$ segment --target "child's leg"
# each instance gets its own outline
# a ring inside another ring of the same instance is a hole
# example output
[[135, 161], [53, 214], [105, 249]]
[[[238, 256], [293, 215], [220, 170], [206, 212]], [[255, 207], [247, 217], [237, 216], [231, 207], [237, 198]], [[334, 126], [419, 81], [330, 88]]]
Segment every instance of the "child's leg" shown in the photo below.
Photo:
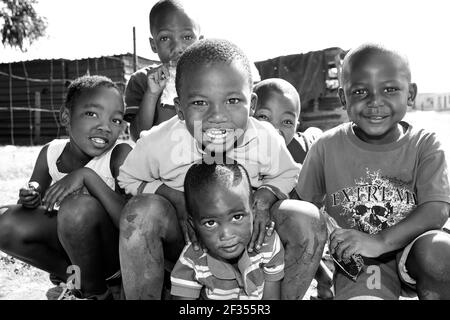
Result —
[[326, 223], [324, 218], [313, 204], [306, 202], [295, 200], [286, 200], [281, 202], [277, 202], [271, 209], [271, 213], [272, 217], [275, 222], [275, 228], [281, 239], [285, 249], [285, 276], [282, 283], [282, 299], [287, 300], [302, 299], [307, 291], [316, 272], [320, 262], [327, 237]]
[[108, 214], [98, 200], [88, 195], [76, 195], [67, 198], [62, 202], [58, 215], [58, 232], [59, 238], [72, 263], [80, 268], [81, 290], [85, 296], [105, 293], [107, 289], [105, 279], [119, 270], [118, 239], [119, 230], [113, 224]]
[[436, 231], [425, 235], [416, 240], [413, 245], [406, 261], [406, 267], [412, 278], [416, 280], [416, 288], [419, 299], [443, 299], [447, 300], [450, 299], [450, 234], [445, 232], [436, 230]]
[[67, 268], [71, 263], [59, 241], [57, 233], [57, 218], [55, 215], [49, 216], [43, 207], [39, 207], [33, 210], [24, 208], [20, 205], [15, 205], [10, 207], [7, 211], [0, 216], [0, 250], [38, 268], [54, 274], [64, 280], [67, 278]]
[[161, 299], [162, 288], [164, 279], [164, 265], [165, 259], [175, 262], [178, 258], [184, 246], [184, 239], [178, 223], [175, 210], [171, 203], [162, 196], [151, 194], [145, 194], [134, 197], [127, 203], [122, 212], [120, 224], [120, 230], [119, 251], [125, 295], [127, 299]]

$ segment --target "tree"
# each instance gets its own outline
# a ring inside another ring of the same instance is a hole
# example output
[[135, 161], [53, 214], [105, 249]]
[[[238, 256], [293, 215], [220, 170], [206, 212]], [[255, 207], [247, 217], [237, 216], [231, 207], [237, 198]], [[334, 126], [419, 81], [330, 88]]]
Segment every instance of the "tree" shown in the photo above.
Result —
[[34, 7], [38, 0], [0, 0], [0, 29], [3, 45], [18, 48], [22, 51], [26, 51], [27, 44], [31, 45], [37, 39], [45, 35], [47, 24], [46, 19], [36, 13]]

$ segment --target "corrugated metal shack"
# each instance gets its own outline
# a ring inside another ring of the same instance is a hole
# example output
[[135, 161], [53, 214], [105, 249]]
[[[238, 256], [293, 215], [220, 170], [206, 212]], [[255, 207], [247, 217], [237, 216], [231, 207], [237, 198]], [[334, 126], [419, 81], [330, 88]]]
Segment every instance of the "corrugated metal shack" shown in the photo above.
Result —
[[346, 121], [347, 117], [346, 113], [343, 109], [338, 97], [337, 90], [339, 86], [338, 80], [342, 61], [347, 51], [337, 48], [330, 48], [322, 50], [309, 52], [304, 54], [298, 54], [278, 57], [271, 59], [255, 63], [262, 80], [269, 78], [281, 78], [289, 82], [296, 88], [300, 95], [302, 108], [300, 119], [301, 122], [299, 130], [303, 131], [307, 128], [313, 126], [326, 130]]
[[[66, 132], [64, 128], [59, 125], [59, 110], [64, 100], [67, 88], [71, 81], [80, 76], [88, 74], [92, 75], [96, 74], [109, 77], [124, 89], [129, 77], [134, 71], [135, 60], [133, 54], [126, 54], [74, 60], [61, 59], [43, 60], [33, 60], [0, 64], [0, 145], [8, 144], [23, 145], [41, 145], [57, 137], [65, 136]], [[141, 57], [137, 57], [136, 65], [138, 69], [158, 62]]]

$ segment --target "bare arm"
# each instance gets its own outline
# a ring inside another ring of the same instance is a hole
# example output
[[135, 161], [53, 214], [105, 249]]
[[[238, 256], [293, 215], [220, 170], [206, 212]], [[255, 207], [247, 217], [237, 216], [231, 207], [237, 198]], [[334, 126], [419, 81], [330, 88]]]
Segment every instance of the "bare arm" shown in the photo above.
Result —
[[367, 234], [356, 230], [348, 229], [336, 229], [330, 236], [330, 248], [332, 253], [336, 252], [337, 256], [345, 259], [356, 253], [368, 257], [377, 257], [385, 253], [393, 251], [404, 247], [416, 237], [429, 230], [440, 229], [448, 219], [450, 204], [436, 201], [437, 202], [427, 202], [420, 205], [401, 221], [395, 225], [382, 231], [377, 234]]
[[39, 154], [34, 167], [33, 172], [28, 182], [36, 182], [40, 185], [34, 190], [27, 188], [21, 188], [19, 192], [19, 198], [18, 203], [28, 208], [34, 208], [38, 207], [41, 203], [41, 198], [48, 188], [51, 183], [51, 178], [49, 172], [47, 161], [47, 154], [48, 144], [41, 149]]
[[277, 281], [265, 281], [263, 295], [263, 300], [280, 300], [281, 296], [281, 280]]
[[150, 129], [153, 126], [156, 108], [157, 102], [159, 98], [159, 94], [156, 96], [147, 90], [144, 95], [138, 111], [133, 119], [130, 123], [130, 131], [132, 139], [135, 141], [139, 138], [139, 135], [141, 131]]
[[155, 114], [158, 100], [162, 92], [166, 85], [169, 71], [166, 65], [162, 65], [157, 68], [148, 71], [147, 76], [147, 88], [142, 98], [138, 111], [130, 124], [130, 132], [133, 139], [135, 142], [139, 137], [140, 131], [148, 130], [154, 125]]
[[388, 252], [402, 248], [419, 235], [429, 230], [442, 228], [449, 216], [449, 212], [450, 204], [443, 202], [427, 202], [418, 206], [404, 219], [397, 224], [380, 232], [379, 235], [383, 244], [383, 253]]

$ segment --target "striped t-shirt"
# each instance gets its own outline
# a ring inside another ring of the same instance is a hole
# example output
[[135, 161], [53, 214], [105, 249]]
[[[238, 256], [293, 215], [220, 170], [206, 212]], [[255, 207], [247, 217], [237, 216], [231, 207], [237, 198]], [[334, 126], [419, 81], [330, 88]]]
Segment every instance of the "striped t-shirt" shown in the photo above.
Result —
[[248, 300], [246, 299], [258, 300], [262, 299], [264, 286], [265, 281], [280, 281], [284, 276], [284, 250], [278, 234], [275, 231], [258, 252], [249, 252], [245, 249], [238, 263], [238, 270], [230, 264], [219, 260], [200, 250], [195, 252], [191, 244], [186, 245], [181, 254], [171, 274], [171, 281], [172, 285], [171, 292], [172, 295], [195, 299], [202, 297], [202, 299], [221, 300]]

